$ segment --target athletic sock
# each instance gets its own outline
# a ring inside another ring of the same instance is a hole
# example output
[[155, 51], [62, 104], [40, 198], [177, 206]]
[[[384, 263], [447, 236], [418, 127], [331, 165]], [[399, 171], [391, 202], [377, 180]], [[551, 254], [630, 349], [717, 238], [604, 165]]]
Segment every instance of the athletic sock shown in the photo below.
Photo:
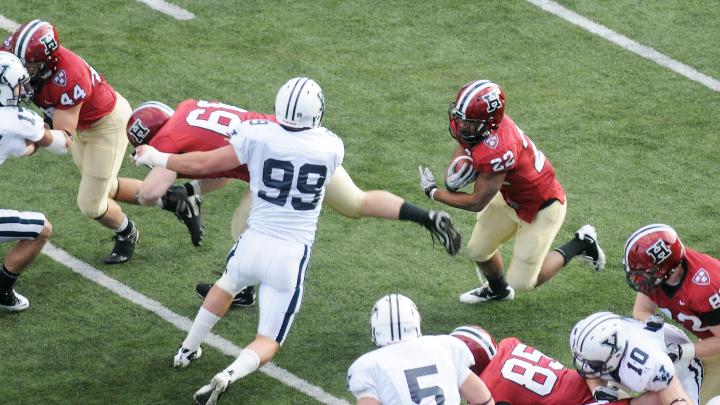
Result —
[[230, 384], [258, 369], [260, 361], [259, 356], [253, 351], [249, 349], [243, 349], [235, 361], [223, 371], [227, 373], [230, 377]]
[[0, 270], [0, 295], [7, 293], [11, 291], [19, 275], [11, 272], [3, 264]]
[[[120, 226], [118, 228], [114, 229], [115, 233], [122, 234], [126, 231], [128, 226], [130, 222], [127, 216], [123, 214], [123, 219]], [[125, 236], [127, 235], [122, 235]]]
[[125, 222], [124, 220], [125, 225], [120, 227], [116, 230], [116, 234], [123, 237], [127, 237], [131, 235], [131, 234], [135, 229], [135, 225], [133, 221], [128, 219], [126, 215], [125, 217]]
[[186, 338], [182, 343], [182, 347], [191, 351], [196, 351], [205, 337], [212, 328], [221, 318], [209, 311], [203, 307], [201, 307]]
[[433, 228], [433, 222], [429, 214], [428, 210], [404, 201], [400, 209], [399, 216], [399, 220], [407, 220], [415, 222], [429, 229]]
[[485, 277], [492, 292], [499, 295], [506, 291], [508, 285], [502, 273], [496, 276], [485, 276]]
[[563, 256], [565, 266], [571, 261], [571, 259], [580, 254], [584, 252], [585, 246], [585, 242], [575, 237], [571, 240], [562, 246], [555, 249], [554, 250]]

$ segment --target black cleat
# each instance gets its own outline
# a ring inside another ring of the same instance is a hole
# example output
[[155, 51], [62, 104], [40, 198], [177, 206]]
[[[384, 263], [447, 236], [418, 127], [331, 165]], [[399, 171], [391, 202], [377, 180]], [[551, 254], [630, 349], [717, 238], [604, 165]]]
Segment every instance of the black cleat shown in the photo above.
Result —
[[[231, 305], [232, 308], [236, 308], [252, 306], [254, 304], [256, 296], [254, 285], [246, 287], [236, 294]], [[201, 283], [196, 285], [196, 292], [199, 297], [203, 299], [206, 297], [213, 285], [214, 284]]]
[[190, 234], [193, 246], [201, 246], [204, 236], [204, 227], [202, 219], [201, 210], [202, 199], [196, 195], [188, 196], [185, 187], [180, 185], [172, 185], [166, 193], [165, 198], [170, 204], [175, 206], [174, 213], [178, 220], [185, 224]]
[[432, 221], [432, 225], [428, 229], [431, 233], [432, 237], [442, 243], [448, 254], [455, 256], [461, 248], [461, 236], [455, 227], [450, 217], [446, 212], [440, 211], [430, 211], [429, 215]]
[[119, 264], [127, 262], [132, 258], [136, 244], [139, 238], [139, 231], [137, 227], [133, 225], [133, 230], [127, 237], [117, 234], [112, 237], [115, 242], [114, 248], [111, 253], [104, 259], [104, 263], [109, 264]]

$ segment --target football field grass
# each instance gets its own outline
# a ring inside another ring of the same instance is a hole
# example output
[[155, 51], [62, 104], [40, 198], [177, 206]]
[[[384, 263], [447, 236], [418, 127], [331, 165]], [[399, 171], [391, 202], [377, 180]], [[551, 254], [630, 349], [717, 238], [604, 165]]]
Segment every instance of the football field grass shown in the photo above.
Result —
[[[320, 83], [326, 95], [325, 125], [342, 137], [347, 151], [343, 165], [361, 189], [387, 189], [419, 205], [449, 211], [467, 242], [475, 215], [429, 201], [419, 187], [417, 165], [429, 165], [440, 178], [455, 146], [447, 131], [447, 107], [462, 83], [488, 78], [503, 86], [508, 96], [506, 111], [551, 161], [568, 196], [568, 212], [554, 245], [564, 243], [585, 222], [595, 225], [609, 261], [605, 272], [595, 273], [577, 260], [536, 291], [517, 295], [514, 301], [474, 306], [460, 304], [456, 297], [479, 283], [465, 249], [451, 258], [416, 224], [372, 219], [352, 220], [325, 209], [321, 215], [301, 310], [274, 364], [337, 397], [353, 402], [345, 387], [345, 372], [354, 359], [372, 349], [368, 319], [374, 301], [394, 291], [414, 299], [422, 315], [424, 334], [442, 334], [468, 322], [482, 325], [498, 339], [512, 335], [571, 366], [567, 336], [575, 322], [592, 312], [607, 310], [629, 315], [635, 295], [626, 284], [620, 262], [626, 236], [644, 224], [662, 221], [675, 227], [686, 245], [715, 256], [720, 255], [720, 178], [718, 174], [720, 94], [523, 1], [350, 2], [173, 1], [196, 16], [183, 22], [130, 0], [74, 1], [12, 0], [0, 3], [0, 15], [20, 23], [39, 17], [57, 26], [62, 44], [81, 55], [133, 104], [155, 99], [172, 106], [187, 98], [215, 99], [250, 110], [271, 113], [277, 89], [289, 78], [304, 74]], [[186, 370], [172, 369], [172, 357], [186, 333], [150, 312], [77, 274], [43, 254], [20, 278], [15, 288], [32, 302], [29, 310], [18, 314], [0, 313], [0, 403], [39, 404], [191, 404], [193, 393], [233, 359], [206, 344], [203, 357]], [[27, 159], [10, 159], [1, 168], [0, 207], [44, 212], [54, 227], [51, 243], [184, 318], [193, 319], [201, 302], [193, 293], [196, 282], [214, 281], [231, 245], [229, 221], [247, 184], [238, 182], [206, 196], [203, 210], [208, 232], [203, 246], [194, 249], [184, 226], [166, 211], [124, 205], [142, 233], [133, 260], [126, 265], [104, 266], [101, 258], [112, 249], [111, 233], [81, 215], [74, 202], [80, 177], [70, 158], [41, 152]], [[563, 0], [561, 5], [716, 79], [720, 78], [720, 9], [713, 2]], [[312, 404], [318, 401], [264, 374], [258, 372], [233, 384], [222, 402], [257, 404]], [[241, 347], [255, 336], [258, 307], [231, 311], [212, 331]], [[143, 178], [148, 171], [126, 162], [120, 176]], [[502, 249], [507, 266], [511, 244]], [[1, 258], [10, 245], [0, 245]]]

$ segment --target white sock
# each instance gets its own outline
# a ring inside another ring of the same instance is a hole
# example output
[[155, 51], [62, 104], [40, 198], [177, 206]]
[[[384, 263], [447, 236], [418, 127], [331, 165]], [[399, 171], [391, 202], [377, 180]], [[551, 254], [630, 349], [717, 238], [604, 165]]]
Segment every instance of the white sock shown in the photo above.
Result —
[[125, 230], [129, 223], [129, 220], [127, 216], [123, 214], [123, 220], [120, 226], [117, 229], [113, 230], [117, 233], [121, 232]]
[[260, 360], [257, 354], [253, 351], [249, 349], [243, 349], [235, 361], [222, 371], [230, 375], [231, 379], [230, 382], [232, 383], [241, 378], [257, 370], [259, 366]]
[[182, 343], [182, 347], [191, 351], [196, 351], [207, 334], [212, 328], [221, 318], [202, 307], [201, 307], [186, 338]]

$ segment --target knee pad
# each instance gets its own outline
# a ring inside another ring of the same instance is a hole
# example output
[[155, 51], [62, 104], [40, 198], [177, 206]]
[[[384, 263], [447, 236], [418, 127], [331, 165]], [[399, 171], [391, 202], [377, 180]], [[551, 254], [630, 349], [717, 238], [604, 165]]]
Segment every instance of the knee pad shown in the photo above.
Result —
[[491, 259], [495, 254], [497, 250], [496, 248], [488, 252], [489, 248], [486, 246], [484, 246], [480, 243], [473, 244], [471, 239], [467, 246], [467, 254], [473, 261], [478, 262], [485, 262]]
[[529, 291], [535, 288], [537, 284], [537, 280], [541, 267], [541, 263], [532, 262], [514, 257], [506, 274], [506, 280], [511, 287], [517, 291]]
[[79, 194], [77, 198], [77, 203], [78, 207], [83, 214], [87, 217], [92, 219], [96, 219], [102, 217], [106, 212], [108, 208], [107, 199], [107, 195], [100, 198]]

